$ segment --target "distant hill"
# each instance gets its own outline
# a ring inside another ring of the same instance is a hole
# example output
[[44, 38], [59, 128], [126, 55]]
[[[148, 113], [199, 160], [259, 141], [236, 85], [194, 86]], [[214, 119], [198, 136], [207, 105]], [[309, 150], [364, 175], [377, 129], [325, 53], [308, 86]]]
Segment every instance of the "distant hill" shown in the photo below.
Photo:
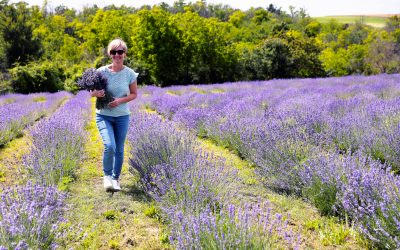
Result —
[[326, 23], [330, 21], [332, 19], [334, 19], [341, 23], [354, 23], [359, 22], [372, 26], [372, 27], [381, 28], [385, 26], [386, 19], [394, 15], [388, 14], [377, 14], [375, 15], [345, 15], [317, 17], [313, 17], [316, 19], [320, 22], [322, 23]]

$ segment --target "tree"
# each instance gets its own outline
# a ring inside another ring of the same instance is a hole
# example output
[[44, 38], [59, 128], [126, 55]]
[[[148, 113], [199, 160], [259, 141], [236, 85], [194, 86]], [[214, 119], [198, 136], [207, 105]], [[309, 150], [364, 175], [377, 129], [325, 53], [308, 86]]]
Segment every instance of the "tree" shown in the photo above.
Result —
[[133, 41], [133, 50], [137, 61], [140, 66], [148, 71], [151, 77], [146, 84], [156, 84], [162, 86], [179, 83], [179, 76], [178, 69], [180, 68], [182, 42], [179, 38], [179, 32], [174, 23], [169, 20], [171, 14], [159, 7], [157, 7], [150, 10], [142, 10], [137, 13], [137, 19], [134, 21], [138, 24], [130, 39]]
[[349, 70], [349, 60], [348, 55], [346, 49], [342, 48], [339, 48], [339, 49], [335, 51], [335, 50], [329, 47], [322, 51], [322, 52], [319, 57], [322, 62], [325, 71], [327, 72], [328, 76], [341, 76], [348, 75], [349, 73], [348, 68]]
[[3, 35], [1, 31], [0, 34], [0, 72], [4, 72], [7, 67], [8, 64], [6, 52], [7, 46], [8, 46], [3, 37]]
[[400, 16], [396, 15], [395, 15], [388, 18], [385, 24], [385, 29], [389, 32], [394, 32], [396, 30], [400, 29]]
[[236, 27], [240, 27], [244, 20], [246, 16], [242, 11], [238, 10], [236, 11], [229, 17], [229, 21], [232, 25]]
[[180, 70], [184, 75], [184, 82], [199, 83], [212, 83], [232, 80], [235, 76], [235, 72], [237, 61], [237, 55], [232, 47], [228, 46], [226, 37], [227, 31], [231, 26], [229, 24], [221, 22], [214, 18], [207, 19], [200, 17], [197, 13], [189, 12], [178, 14], [174, 17], [174, 22], [178, 28], [180, 36], [179, 39], [183, 44], [181, 52], [182, 58], [182, 62]]
[[316, 38], [317, 43], [323, 48], [322, 52], [319, 57], [325, 70], [329, 76], [342, 76], [350, 74], [362, 74], [366, 69], [364, 58], [367, 54], [367, 47], [369, 30], [368, 27], [360, 23], [353, 25], [346, 25], [344, 26], [339, 24], [335, 21], [332, 21], [326, 25], [323, 25], [321, 33]]
[[318, 21], [314, 20], [312, 21], [306, 25], [305, 29], [305, 33], [310, 37], [316, 37], [321, 31], [322, 25]]
[[369, 33], [367, 26], [360, 23], [356, 23], [355, 25], [350, 25], [345, 29], [340, 32], [338, 36], [338, 40], [339, 46], [343, 47], [347, 47], [353, 44], [363, 44]]
[[90, 22], [85, 25], [80, 29], [77, 32], [80, 38], [84, 41], [83, 46], [87, 51], [92, 58], [99, 56], [105, 56], [105, 48], [109, 42], [117, 37], [122, 38], [127, 44], [129, 49], [132, 45], [131, 38], [131, 34], [134, 33], [133, 29], [135, 29], [133, 16], [125, 10], [111, 10], [107, 11], [101, 10], [97, 10]]
[[29, 64], [21, 66], [17, 66], [10, 70], [12, 78], [12, 84], [14, 91], [25, 94], [39, 92], [55, 92], [63, 89], [63, 83], [65, 79], [64, 75], [63, 70], [60, 66], [53, 62], [49, 61], [41, 61], [37, 62], [30, 62]]
[[286, 33], [284, 37], [287, 42], [290, 49], [290, 56], [293, 63], [289, 75], [293, 77], [320, 77], [326, 75], [321, 62], [319, 56], [321, 52], [321, 47], [316, 44], [314, 38], [310, 38], [302, 34], [300, 31], [291, 30]]
[[245, 69], [249, 72], [250, 80], [262, 79], [285, 78], [290, 77], [290, 68], [292, 65], [292, 59], [290, 55], [290, 49], [286, 41], [277, 37], [272, 39], [267, 39], [263, 42], [255, 49], [251, 52], [246, 63]]
[[274, 4], [269, 4], [269, 5], [267, 9], [268, 12], [278, 15], [281, 15], [282, 13], [281, 8], [278, 8], [273, 5]]
[[263, 9], [257, 9], [254, 13], [253, 22], [254, 22], [259, 25], [263, 22], [265, 21], [265, 22], [269, 20], [270, 19], [269, 12]]
[[366, 73], [372, 74], [389, 73], [400, 73], [400, 49], [395, 41], [385, 32], [380, 32], [374, 36], [376, 36], [368, 46], [368, 54], [365, 58], [365, 63], [369, 66]]
[[0, 15], [0, 25], [5, 43], [4, 48], [7, 60], [7, 68], [16, 63], [25, 64], [32, 60], [38, 59], [41, 54], [41, 42], [33, 36], [33, 29], [35, 28], [33, 24], [34, 21], [31, 10], [27, 8], [27, 4], [23, 2], [17, 2], [19, 3], [8, 5], [2, 5]]

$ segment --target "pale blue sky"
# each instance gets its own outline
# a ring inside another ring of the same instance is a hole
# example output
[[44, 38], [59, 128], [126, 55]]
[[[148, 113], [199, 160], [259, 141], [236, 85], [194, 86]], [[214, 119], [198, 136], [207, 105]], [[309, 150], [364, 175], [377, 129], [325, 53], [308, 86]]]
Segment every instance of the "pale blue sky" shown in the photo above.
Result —
[[[237, 0], [208, 0], [207, 3], [220, 3], [229, 5], [232, 7], [246, 10], [252, 7], [266, 7], [271, 3], [285, 11], [289, 11], [289, 6], [293, 6], [297, 9], [304, 8], [309, 15], [316, 17], [316, 16], [337, 15], [355, 15], [378, 14], [400, 14], [400, 0], [318, 0]], [[139, 7], [145, 4], [152, 5], [157, 4], [161, 2], [165, 2], [171, 5], [176, 1], [174, 0], [114, 0], [110, 1], [102, 0], [48, 0], [49, 5], [53, 7], [64, 5], [71, 8], [79, 9], [83, 6], [96, 4], [100, 7], [107, 5], [114, 4], [118, 6], [123, 4], [127, 6]], [[42, 5], [43, 0], [23, 0], [32, 5]], [[12, 0], [9, 2], [17, 2], [20, 0]], [[187, 2], [196, 2], [194, 1], [184, 1]]]

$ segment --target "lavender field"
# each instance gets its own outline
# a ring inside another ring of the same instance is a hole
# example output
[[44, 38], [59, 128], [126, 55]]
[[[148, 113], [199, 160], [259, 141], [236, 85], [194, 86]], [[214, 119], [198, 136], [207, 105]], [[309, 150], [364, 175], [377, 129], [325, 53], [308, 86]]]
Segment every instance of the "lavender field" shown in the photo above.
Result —
[[[18, 179], [8, 180], [4, 185], [0, 185], [1, 191], [0, 212], [0, 249], [54, 249], [59, 247], [58, 243], [63, 236], [64, 213], [66, 209], [65, 200], [67, 194], [63, 189], [64, 185], [74, 177], [74, 172], [77, 168], [77, 164], [82, 157], [82, 150], [85, 140], [84, 125], [89, 117], [87, 113], [90, 107], [89, 97], [87, 93], [80, 93], [73, 98], [71, 94], [64, 92], [53, 94], [41, 94], [40, 103], [33, 102], [37, 95], [25, 95], [23, 99], [16, 95], [1, 97], [16, 100], [4, 102], [0, 108], [7, 119], [3, 120], [4, 134], [14, 130], [16, 124], [21, 134], [24, 126], [24, 135], [31, 146], [30, 152], [24, 155], [20, 167], [14, 170], [18, 172]], [[45, 113], [46, 117], [38, 116]], [[23, 121], [22, 125], [17, 123]]]
[[[7, 180], [0, 183], [0, 249], [267, 249], [331, 249], [336, 247], [350, 249], [400, 249], [400, 75], [378, 75], [369, 77], [357, 76], [337, 78], [278, 80], [258, 82], [242, 82], [208, 85], [176, 86], [165, 88], [147, 86], [139, 89], [139, 97], [130, 104], [132, 115], [128, 134], [127, 171], [123, 175], [123, 191], [111, 198], [101, 190], [101, 159], [93, 150], [101, 152], [102, 145], [92, 143], [96, 131], [93, 125], [94, 102], [85, 91], [74, 95], [64, 93], [21, 96], [15, 95], [0, 96], [0, 112], [7, 115], [3, 122], [1, 135], [5, 138], [0, 153], [0, 177]], [[17, 178], [9, 174], [1, 163], [8, 146], [20, 136], [28, 142], [29, 150], [21, 156]], [[322, 221], [334, 221], [334, 225], [326, 231], [333, 231], [340, 240], [321, 240], [319, 236], [326, 233]], [[305, 216], [312, 210], [321, 217], [311, 222]], [[240, 167], [226, 155], [236, 156], [244, 164]], [[277, 196], [290, 201], [285, 207], [278, 203]], [[301, 209], [289, 210], [298, 203], [304, 204]], [[162, 228], [162, 233], [154, 235], [155, 228]], [[10, 133], [17, 126], [20, 132]], [[229, 152], [223, 156], [216, 151]], [[151, 235], [152, 241], [143, 239]]]
[[[387, 249], [400, 248], [400, 179], [398, 175], [400, 170], [400, 75], [380, 75], [368, 77], [355, 76], [339, 78], [292, 80], [276, 80], [264, 82], [241, 82], [216, 85], [173, 87], [165, 88], [148, 87], [141, 89], [141, 98], [131, 107], [141, 114], [133, 116], [133, 127], [130, 134], [132, 146], [131, 171], [140, 175], [143, 188], [157, 201], [172, 222], [171, 243], [179, 249], [197, 248], [212, 249], [239, 248], [265, 249], [280, 243], [270, 239], [285, 239], [286, 247], [300, 248], [301, 235], [293, 235], [290, 228], [277, 226], [276, 231], [284, 235], [266, 233], [270, 224], [279, 225], [271, 220], [281, 215], [253, 216], [240, 214], [257, 213], [260, 204], [245, 204], [237, 214], [232, 209], [236, 189], [231, 185], [237, 176], [222, 163], [202, 154], [196, 143], [196, 137], [207, 138], [219, 145], [227, 148], [254, 166], [266, 189], [298, 197], [309, 202], [323, 215], [336, 217], [351, 224], [362, 236], [370, 241], [372, 247]], [[249, 218], [258, 218], [250, 223], [254, 228], [247, 225]], [[216, 207], [220, 214], [208, 212]], [[158, 115], [148, 114], [149, 109], [155, 111]], [[228, 231], [236, 236], [227, 235]]]

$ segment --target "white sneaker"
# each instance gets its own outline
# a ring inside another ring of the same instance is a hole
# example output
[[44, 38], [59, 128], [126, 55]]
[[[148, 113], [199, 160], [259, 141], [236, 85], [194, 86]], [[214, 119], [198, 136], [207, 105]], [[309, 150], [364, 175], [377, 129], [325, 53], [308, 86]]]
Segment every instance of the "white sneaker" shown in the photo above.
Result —
[[111, 191], [113, 188], [112, 177], [110, 176], [104, 176], [103, 179], [104, 187], [106, 191]]
[[117, 180], [112, 179], [112, 187], [115, 192], [121, 191], [121, 189], [119, 181]]

